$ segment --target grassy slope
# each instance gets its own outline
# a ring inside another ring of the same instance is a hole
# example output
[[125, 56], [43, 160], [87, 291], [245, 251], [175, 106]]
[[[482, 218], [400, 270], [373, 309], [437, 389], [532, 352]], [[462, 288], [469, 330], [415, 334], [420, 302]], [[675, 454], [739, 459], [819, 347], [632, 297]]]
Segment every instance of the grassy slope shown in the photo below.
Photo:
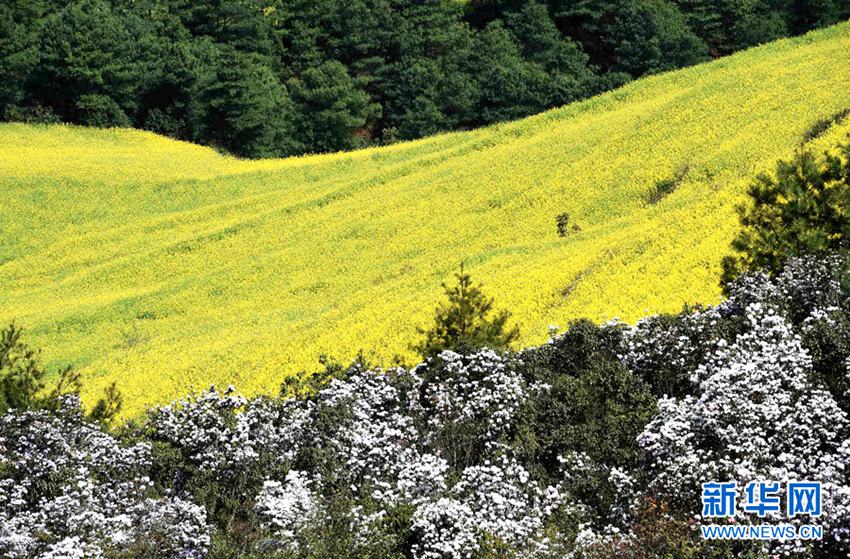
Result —
[[[573, 317], [634, 320], [647, 312], [676, 311], [686, 302], [717, 302], [719, 261], [735, 231], [734, 209], [747, 178], [793, 152], [806, 128], [818, 119], [850, 106], [850, 23], [800, 38], [785, 40], [694, 68], [641, 80], [616, 91], [518, 122], [353, 153], [257, 162], [233, 160], [203, 148], [129, 130], [106, 131], [64, 127], [0, 125], [0, 320], [18, 319], [51, 363], [73, 362], [88, 375], [89, 395], [115, 379], [127, 397], [129, 414], [210, 383], [235, 384], [248, 392], [274, 389], [284, 375], [314, 367], [321, 352], [348, 359], [362, 348], [378, 359], [404, 354], [417, 326], [425, 325], [440, 294], [439, 285], [461, 261], [521, 323], [524, 345], [545, 339], [548, 324], [564, 325]], [[644, 201], [656, 182], [669, 177], [685, 164], [691, 168], [682, 186], [655, 206]], [[567, 211], [582, 230], [562, 239], [556, 235], [555, 215]], [[821, 144], [838, 138], [835, 130]]]

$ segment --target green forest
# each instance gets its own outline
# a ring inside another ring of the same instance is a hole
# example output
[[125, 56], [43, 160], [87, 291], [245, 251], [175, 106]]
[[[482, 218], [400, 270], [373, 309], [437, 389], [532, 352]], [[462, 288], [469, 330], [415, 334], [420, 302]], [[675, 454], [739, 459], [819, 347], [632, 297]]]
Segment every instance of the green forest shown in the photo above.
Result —
[[418, 138], [443, 131], [467, 129], [529, 115], [607, 90], [641, 76], [682, 67], [778, 38], [794, 35], [850, 17], [850, 3], [840, 0], [482, 0], [465, 2], [438, 0], [219, 0], [200, 3], [184, 0], [10, 0], [0, 4], [0, 115], [4, 120], [37, 123], [65, 122], [102, 127], [134, 127], [207, 145], [248, 158], [335, 151]]

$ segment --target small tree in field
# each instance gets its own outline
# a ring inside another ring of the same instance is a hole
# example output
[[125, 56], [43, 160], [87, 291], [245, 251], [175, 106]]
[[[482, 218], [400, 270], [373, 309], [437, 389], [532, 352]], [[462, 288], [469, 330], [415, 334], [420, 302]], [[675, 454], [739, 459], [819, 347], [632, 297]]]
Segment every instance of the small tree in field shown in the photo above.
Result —
[[[58, 410], [61, 405], [61, 397], [72, 394], [78, 394], [81, 388], [81, 374], [70, 366], [63, 367], [51, 374], [41, 365], [39, 351], [28, 346], [21, 339], [23, 329], [12, 322], [8, 327], [0, 328], [0, 417], [11, 409], [25, 410], [40, 409]], [[114, 382], [105, 392], [105, 396], [98, 401], [87, 418], [107, 426], [121, 410], [123, 399]], [[53, 385], [49, 388], [46, 381], [52, 376]]]
[[761, 174], [748, 188], [750, 203], [739, 208], [739, 217], [742, 229], [731, 244], [736, 253], [723, 259], [723, 284], [727, 285], [743, 273], [762, 270], [775, 275], [789, 258], [805, 254], [821, 254], [825, 252], [847, 250], [850, 239], [850, 142], [837, 147], [837, 154], [828, 153], [820, 160], [810, 151], [799, 151], [792, 161], [779, 161], [775, 175]]
[[492, 314], [494, 300], [484, 294], [480, 285], [474, 285], [471, 277], [461, 264], [459, 273], [454, 274], [458, 284], [452, 286], [442, 283], [447, 301], [437, 306], [434, 324], [429, 330], [419, 329], [419, 333], [424, 335], [424, 339], [412, 347], [425, 358], [445, 350], [450, 350], [462, 353], [472, 352], [485, 347], [498, 350], [507, 350], [520, 334], [516, 326], [506, 327], [511, 314], [505, 309]]

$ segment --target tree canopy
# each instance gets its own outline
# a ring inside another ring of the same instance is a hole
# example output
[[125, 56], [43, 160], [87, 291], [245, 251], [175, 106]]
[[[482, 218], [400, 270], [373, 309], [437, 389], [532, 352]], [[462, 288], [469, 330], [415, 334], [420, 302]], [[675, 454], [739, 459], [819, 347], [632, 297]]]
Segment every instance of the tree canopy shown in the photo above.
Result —
[[437, 0], [206, 0], [192, 3], [185, 0], [11, 0], [0, 7], [0, 118], [33, 122], [66, 122], [97, 126], [133, 126], [222, 148], [241, 156], [260, 157], [331, 151], [395, 141], [518, 118], [600, 92], [636, 77], [693, 64], [708, 58], [850, 17], [850, 5], [840, 0], [795, 3], [789, 0], [474, 0], [466, 3]]
[[437, 307], [432, 328], [426, 331], [419, 331], [425, 338], [413, 347], [425, 358], [432, 356], [443, 350], [449, 350], [464, 353], [486, 348], [501, 350], [507, 349], [520, 337], [517, 326], [507, 327], [510, 314], [507, 310], [494, 311], [494, 299], [485, 295], [480, 285], [475, 285], [471, 277], [461, 264], [459, 272], [455, 274], [457, 285], [442, 284], [447, 300]]
[[789, 258], [807, 254], [822, 254], [829, 251], [846, 251], [850, 237], [850, 142], [838, 147], [837, 153], [827, 153], [820, 159], [811, 151], [804, 149], [797, 152], [791, 161], [779, 161], [775, 174], [760, 174], [748, 188], [749, 204], [738, 208], [742, 229], [731, 245], [737, 253], [723, 260], [725, 284], [731, 281], [743, 272], [762, 270], [769, 273], [777, 273]]

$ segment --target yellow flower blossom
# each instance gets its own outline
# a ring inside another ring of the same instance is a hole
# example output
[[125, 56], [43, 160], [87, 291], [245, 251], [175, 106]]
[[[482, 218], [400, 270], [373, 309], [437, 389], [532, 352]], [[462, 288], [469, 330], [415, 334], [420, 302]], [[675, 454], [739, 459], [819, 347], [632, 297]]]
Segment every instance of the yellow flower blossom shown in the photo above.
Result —
[[[543, 341], [549, 324], [565, 325], [574, 318], [635, 320], [647, 313], [679, 310], [685, 303], [717, 303], [719, 263], [737, 229], [735, 210], [752, 176], [791, 156], [809, 125], [850, 105], [850, 23], [797, 38], [784, 40], [695, 67], [639, 80], [618, 90], [516, 122], [358, 152], [262, 161], [238, 160], [205, 148], [134, 130], [101, 130], [64, 126], [0, 125], [0, 321], [15, 319], [29, 330], [29, 344], [42, 347], [48, 364], [72, 363], [84, 373], [88, 404], [113, 380], [125, 394], [127, 416], [211, 383], [236, 385], [249, 394], [275, 390], [285, 376], [316, 367], [320, 353], [350, 360], [362, 348], [371, 359], [388, 363], [397, 355], [408, 359], [416, 327], [426, 325], [441, 294], [440, 285], [462, 262], [521, 326], [523, 346]], [[687, 168], [674, 190], [653, 204], [648, 201], [658, 182], [675, 176]], [[823, 150], [850, 131], [842, 124], [815, 142]], [[554, 217], [564, 212], [578, 228], [559, 238]]]

